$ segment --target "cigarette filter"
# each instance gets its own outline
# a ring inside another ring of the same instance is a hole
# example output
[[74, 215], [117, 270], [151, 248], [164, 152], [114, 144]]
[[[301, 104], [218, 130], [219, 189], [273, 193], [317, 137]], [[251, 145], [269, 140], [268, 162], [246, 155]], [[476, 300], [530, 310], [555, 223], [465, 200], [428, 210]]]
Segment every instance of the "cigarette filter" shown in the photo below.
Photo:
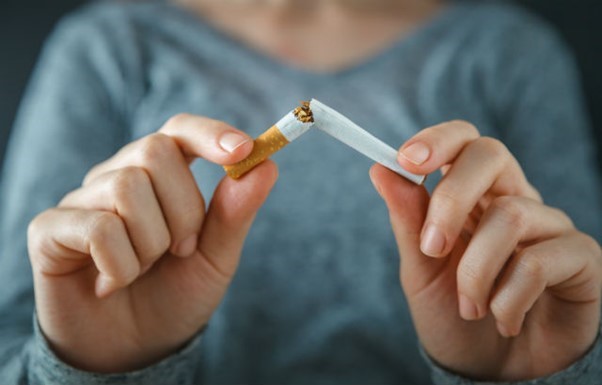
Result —
[[314, 122], [313, 115], [309, 107], [309, 102], [304, 102], [300, 106], [286, 115], [277, 123], [255, 139], [253, 149], [250, 155], [242, 161], [232, 165], [224, 166], [224, 169], [229, 176], [234, 179], [238, 179], [257, 165], [262, 162], [300, 136], [312, 127]]
[[315, 127], [353, 148], [362, 154], [413, 182], [420, 185], [424, 182], [426, 176], [422, 175], [416, 175], [407, 171], [400, 166], [397, 161], [397, 151], [369, 133], [343, 115], [315, 99], [311, 100], [310, 107], [316, 122]]

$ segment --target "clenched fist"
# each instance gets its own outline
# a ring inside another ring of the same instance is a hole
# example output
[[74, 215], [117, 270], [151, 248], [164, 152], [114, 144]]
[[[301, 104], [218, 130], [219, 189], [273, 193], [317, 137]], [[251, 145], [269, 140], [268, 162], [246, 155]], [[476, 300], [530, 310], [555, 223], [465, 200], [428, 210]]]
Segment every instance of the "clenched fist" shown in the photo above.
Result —
[[222, 165], [237, 162], [247, 156], [253, 148], [252, 140], [245, 134], [223, 123], [196, 116], [178, 115], [170, 120], [160, 131], [127, 145], [113, 157], [95, 167], [87, 174], [82, 187], [68, 194], [57, 207], [44, 212], [34, 219], [29, 228], [28, 245], [33, 267], [37, 313], [41, 328], [53, 349], [61, 359], [80, 369], [98, 372], [123, 372], [145, 367], [178, 350], [205, 325], [222, 298], [236, 269], [244, 241], [255, 215], [277, 179], [277, 169], [273, 163], [266, 162], [238, 181], [226, 178], [218, 185], [208, 209], [189, 168], [189, 163], [198, 156]]

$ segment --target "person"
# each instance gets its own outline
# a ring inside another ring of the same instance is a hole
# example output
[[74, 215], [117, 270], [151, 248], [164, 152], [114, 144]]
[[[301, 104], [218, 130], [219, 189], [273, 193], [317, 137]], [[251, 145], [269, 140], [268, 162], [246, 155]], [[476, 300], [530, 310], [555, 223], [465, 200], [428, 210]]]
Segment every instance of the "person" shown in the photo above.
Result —
[[[483, 381], [549, 384], [594, 384], [601, 378], [600, 308], [602, 257], [596, 238], [600, 232], [600, 186], [573, 59], [557, 34], [541, 21], [513, 5], [488, 2], [447, 2], [434, 0], [322, 1], [191, 1], [95, 2], [63, 20], [49, 39], [19, 113], [2, 178], [0, 261], [0, 377], [3, 383], [110, 384], [155, 383], [340, 383], [469, 384]], [[430, 175], [427, 188], [412, 183], [313, 130], [236, 182], [225, 176], [220, 166], [237, 162], [250, 154], [253, 138], [298, 104], [312, 96], [334, 107], [386, 142], [400, 147], [399, 164], [411, 172]]]

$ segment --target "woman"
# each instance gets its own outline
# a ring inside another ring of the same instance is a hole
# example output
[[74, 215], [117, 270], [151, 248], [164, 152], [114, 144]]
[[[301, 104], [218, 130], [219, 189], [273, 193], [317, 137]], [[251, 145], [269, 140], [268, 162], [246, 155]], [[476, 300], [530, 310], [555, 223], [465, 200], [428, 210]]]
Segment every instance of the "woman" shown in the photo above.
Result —
[[[92, 5], [63, 21], [48, 43], [21, 111], [6, 163], [2, 201], [2, 279], [10, 283], [0, 298], [2, 341], [0, 374], [11, 383], [428, 383], [471, 383], [481, 380], [547, 383], [592, 383], [601, 377], [599, 323], [602, 273], [600, 247], [590, 235], [600, 231], [599, 189], [572, 60], [553, 32], [532, 17], [508, 5], [412, 0], [384, 1], [238, 1], [194, 0], [175, 4], [160, 2], [115, 2]], [[388, 143], [401, 145], [398, 162], [409, 171], [422, 174], [443, 170], [443, 179], [430, 178], [432, 194], [377, 165], [369, 170], [375, 190], [367, 180], [370, 162], [318, 133], [308, 133], [275, 158], [281, 173], [278, 184], [276, 163], [266, 161], [238, 182], [224, 177], [220, 166], [244, 159], [252, 149], [251, 139], [303, 99], [316, 97], [344, 113]], [[30, 274], [25, 255], [31, 258], [33, 281]]]

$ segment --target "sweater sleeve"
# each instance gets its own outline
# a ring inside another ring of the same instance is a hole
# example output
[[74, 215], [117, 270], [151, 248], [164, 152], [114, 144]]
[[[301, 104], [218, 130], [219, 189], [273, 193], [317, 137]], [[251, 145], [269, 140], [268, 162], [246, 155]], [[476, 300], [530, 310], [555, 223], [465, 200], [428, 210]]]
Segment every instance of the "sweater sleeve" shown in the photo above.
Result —
[[127, 373], [111, 374], [101, 374], [82, 371], [65, 364], [55, 355], [45, 339], [34, 316], [34, 338], [29, 349], [32, 363], [35, 367], [30, 366], [28, 377], [28, 382], [33, 385], [53, 384], [70, 385], [118, 385], [141, 384], [196, 384], [194, 367], [198, 364], [202, 331], [187, 344], [184, 348], [159, 362], [142, 370]]
[[79, 371], [63, 363], [52, 353], [36, 323], [34, 328], [31, 321], [35, 306], [31, 268], [28, 259], [26, 235], [28, 224], [38, 213], [57, 204], [67, 192], [79, 186], [86, 172], [95, 164], [109, 157], [131, 139], [128, 118], [135, 103], [136, 78], [140, 71], [132, 68], [136, 54], [136, 45], [118, 14], [100, 9], [84, 9], [62, 21], [46, 44], [21, 106], [12, 134], [3, 168], [0, 191], [0, 282], [4, 282], [0, 295], [0, 376], [3, 384], [90, 384], [171, 383], [186, 384], [194, 382], [195, 362], [200, 351], [199, 343], [196, 339], [181, 351], [152, 367], [133, 373], [106, 376]]

